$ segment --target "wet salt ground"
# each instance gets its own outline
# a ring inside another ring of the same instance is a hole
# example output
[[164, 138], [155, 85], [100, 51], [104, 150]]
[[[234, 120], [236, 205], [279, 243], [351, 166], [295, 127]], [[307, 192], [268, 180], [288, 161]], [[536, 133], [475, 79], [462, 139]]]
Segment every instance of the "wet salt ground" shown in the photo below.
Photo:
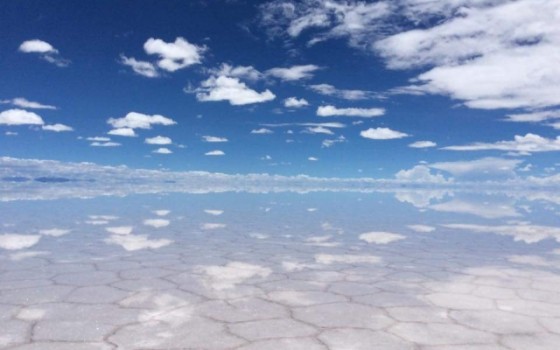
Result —
[[227, 194], [112, 197], [80, 200], [0, 202], [0, 349], [421, 349], [557, 349], [560, 342], [560, 238], [558, 204], [553, 201], [533, 201], [505, 196], [483, 196], [426, 198], [412, 194]]

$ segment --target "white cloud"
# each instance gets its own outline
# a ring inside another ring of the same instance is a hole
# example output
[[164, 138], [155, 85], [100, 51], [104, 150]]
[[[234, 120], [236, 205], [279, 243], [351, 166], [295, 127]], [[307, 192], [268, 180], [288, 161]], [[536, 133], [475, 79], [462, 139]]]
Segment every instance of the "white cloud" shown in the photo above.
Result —
[[432, 141], [417, 141], [408, 145], [409, 147], [414, 148], [427, 148], [436, 147], [437, 145], [438, 144]]
[[159, 60], [157, 63], [158, 67], [169, 72], [173, 72], [177, 70], [182, 69], [191, 65], [200, 63], [202, 58], [202, 54], [207, 48], [195, 45], [190, 43], [185, 39], [181, 37], [177, 37], [175, 42], [170, 42], [168, 43], [160, 39], [150, 38], [144, 43], [144, 49], [147, 54], [152, 55], [159, 55]]
[[143, 221], [143, 223], [144, 225], [149, 226], [156, 228], [160, 228], [168, 226], [170, 223], [170, 221], [165, 219], [147, 219]]
[[323, 117], [338, 116], [359, 117], [363, 117], [365, 118], [381, 116], [385, 114], [385, 109], [381, 108], [338, 108], [334, 106], [329, 105], [317, 107], [316, 115]]
[[223, 214], [224, 211], [222, 210], [215, 210], [211, 209], [207, 209], [205, 210], [204, 211], [204, 212], [210, 215], [218, 216], [222, 214]]
[[525, 113], [510, 114], [506, 116], [506, 121], [515, 122], [542, 122], [556, 119], [560, 119], [560, 110], [550, 110], [548, 111], [543, 111], [535, 112], [533, 111]]
[[57, 132], [67, 132], [75, 130], [71, 127], [63, 124], [60, 124], [56, 123], [58, 124], [48, 125], [44, 125], [42, 126], [42, 130]]
[[273, 132], [272, 130], [265, 128], [262, 128], [258, 129], [253, 129], [251, 132], [251, 134], [272, 134]]
[[381, 140], [398, 139], [403, 138], [409, 136], [408, 134], [393, 130], [388, 128], [384, 128], [380, 127], [381, 128], [370, 128], [366, 130], [360, 132], [360, 135], [365, 138], [377, 140]]
[[212, 151], [206, 152], [205, 155], [208, 156], [222, 156], [226, 154], [223, 151], [219, 150], [214, 150]]
[[492, 157], [485, 158], [467, 161], [441, 162], [429, 164], [427, 165], [432, 168], [445, 171], [450, 173], [454, 176], [461, 178], [468, 178], [484, 176], [489, 176], [493, 178], [500, 176], [505, 176], [507, 177], [515, 175], [515, 170], [519, 164], [523, 163], [523, 161], [518, 159], [508, 159]]
[[152, 153], [159, 154], [172, 154], [173, 152], [169, 149], [164, 147], [160, 147], [152, 152]]
[[303, 133], [318, 134], [322, 134], [333, 135], [334, 133], [329, 129], [322, 126], [318, 126], [314, 127], [308, 127], [302, 131]]
[[225, 76], [238, 78], [252, 81], [256, 81], [263, 78], [263, 74], [252, 66], [236, 66], [234, 67], [228, 64], [223, 63], [219, 69], [211, 69], [207, 71], [214, 76]]
[[38, 243], [41, 237], [40, 235], [32, 235], [10, 234], [2, 234], [0, 237], [0, 248], [8, 250], [16, 250], [28, 248]]
[[434, 26], [423, 29], [414, 29], [391, 36], [376, 43], [373, 47], [387, 60], [389, 68], [404, 69], [414, 67], [435, 66], [428, 71], [418, 76], [414, 86], [424, 92], [448, 95], [455, 99], [464, 100], [468, 107], [486, 109], [523, 107], [532, 108], [560, 105], [560, 88], [557, 82], [560, 78], [557, 62], [560, 52], [560, 32], [557, 15], [560, 5], [557, 1], [539, 0], [520, 0], [516, 1], [471, 1], [468, 6], [462, 7], [464, 2], [458, 1], [447, 14], [432, 7], [423, 7], [420, 11], [428, 11], [425, 15], [434, 17], [443, 15], [442, 20], [434, 21]]
[[332, 96], [348, 100], [362, 100], [372, 98], [379, 97], [381, 96], [370, 91], [360, 90], [352, 89], [354, 90], [346, 89], [339, 89], [329, 84], [315, 84], [308, 87], [315, 92], [323, 95]]
[[170, 213], [172, 212], [169, 210], [161, 209], [159, 210], [154, 210], [153, 213], [159, 216], [166, 216]]
[[381, 244], [386, 244], [405, 239], [406, 237], [402, 235], [389, 232], [377, 232], [370, 232], [364, 233], [359, 235], [359, 239], [364, 241], [368, 243]]
[[56, 237], [60, 237], [67, 234], [71, 232], [71, 230], [67, 229], [53, 228], [51, 229], [47, 229], [39, 230], [39, 234], [46, 236]]
[[527, 133], [525, 136], [515, 135], [513, 141], [498, 141], [494, 143], [490, 143], [478, 142], [466, 145], [444, 147], [441, 149], [457, 151], [475, 151], [494, 150], [516, 152], [523, 154], [528, 154], [538, 152], [543, 152], [560, 151], [560, 135], [555, 139], [548, 139], [535, 134]]
[[160, 136], [156, 136], [151, 138], [146, 138], [145, 141], [146, 144], [159, 145], [167, 145], [172, 144], [172, 140], [168, 137]]
[[128, 235], [132, 233], [133, 227], [131, 226], [118, 226], [114, 227], [106, 227], [105, 230], [110, 233], [112, 234], [123, 235]]
[[314, 157], [308, 157], [308, 161], [313, 161], [314, 162], [320, 160], [318, 158]]
[[54, 53], [59, 52], [52, 45], [47, 42], [41, 40], [36, 39], [32, 40], [24, 41], [19, 47], [19, 51], [26, 53]]
[[107, 142], [111, 140], [109, 137], [101, 137], [97, 136], [95, 137], [87, 137], [86, 139], [87, 141], [102, 142]]
[[345, 124], [336, 122], [319, 123], [315, 123], [310, 122], [306, 123], [277, 123], [273, 124], [267, 123], [261, 124], [262, 126], [273, 127], [285, 127], [298, 126], [313, 127], [320, 126], [328, 128], [345, 128], [346, 126]]
[[373, 3], [367, 3], [355, 1], [335, 1], [307, 0], [295, 2], [288, 2], [284, 0], [276, 0], [260, 6], [260, 22], [266, 28], [269, 35], [273, 36], [283, 36], [287, 34], [294, 39], [311, 28], [316, 29], [311, 35], [310, 45], [318, 42], [333, 38], [348, 38], [351, 46], [362, 47], [369, 45], [370, 41], [377, 36], [377, 32], [385, 26], [382, 19], [390, 15], [392, 8], [391, 2], [382, 1]]
[[95, 141], [91, 143], [90, 142], [90, 146], [95, 147], [116, 147], [121, 146], [121, 144], [116, 142], [109, 141], [103, 142]]
[[177, 124], [175, 121], [169, 118], [162, 115], [148, 115], [140, 113], [134, 112], [129, 112], [125, 117], [119, 118], [109, 118], [106, 122], [116, 129], [126, 128], [133, 129], [139, 128], [140, 129], [151, 129], [153, 125], [161, 125], [168, 126]]
[[20, 109], [12, 109], [0, 112], [0, 125], [43, 125], [44, 123], [43, 119], [35, 113]]
[[454, 213], [469, 214], [488, 219], [495, 219], [507, 217], [518, 217], [520, 215], [510, 203], [496, 203], [468, 200], [455, 199], [447, 202], [430, 205], [429, 208], [436, 211], [450, 213]]
[[418, 165], [408, 170], [401, 170], [395, 174], [395, 179], [403, 182], [426, 183], [443, 184], [451, 182], [447, 179], [443, 175], [439, 174], [432, 174], [430, 170], [431, 169], [424, 165]]
[[131, 137], [135, 137], [138, 136], [132, 128], [119, 128], [111, 130], [106, 134], [117, 136]]
[[[203, 102], [214, 101], [227, 101], [232, 105], [242, 105], [267, 102], [273, 100], [276, 96], [268, 89], [260, 93], [248, 87], [245, 83], [241, 82], [238, 78], [221, 75], [222, 76], [213, 76], [202, 82], [200, 87], [194, 90], [195, 93], [198, 100]], [[192, 91], [184, 90], [188, 92]]]
[[37, 39], [25, 41], [19, 46], [19, 51], [25, 53], [39, 54], [42, 59], [59, 67], [65, 67], [69, 65], [70, 61], [65, 59], [60, 56], [59, 51], [47, 42]]
[[14, 98], [10, 100], [4, 100], [0, 101], [1, 104], [11, 104], [18, 107], [30, 109], [46, 109], [55, 110], [58, 108], [55, 106], [49, 105], [45, 105], [38, 102], [30, 101], [24, 98], [20, 97], [16, 98]]
[[321, 147], [324, 148], [328, 148], [332, 146], [337, 143], [342, 143], [346, 142], [346, 138], [342, 135], [341, 134], [338, 138], [334, 139], [327, 139], [323, 140]]
[[436, 228], [432, 226], [420, 224], [415, 224], [411, 225], [408, 225], [407, 227], [412, 230], [416, 232], [423, 233], [428, 233], [432, 232], [436, 230]]
[[228, 139], [224, 137], [209, 136], [205, 135], [206, 136], [202, 136], [202, 138], [204, 142], [215, 143], [228, 142]]
[[121, 55], [121, 63], [132, 68], [134, 72], [138, 74], [146, 77], [151, 78], [159, 77], [160, 75], [156, 67], [152, 63], [144, 61], [139, 61], [132, 57], [126, 57], [125, 55]]
[[413, 79], [408, 92], [442, 94], [463, 101], [468, 107], [489, 109], [504, 108], [526, 108], [531, 109], [560, 105], [560, 73], [557, 62], [560, 55], [560, 28], [558, 24], [559, 1], [541, 0], [519, 0], [515, 1], [499, 0], [455, 0], [443, 1], [409, 0], [382, 1], [367, 3], [358, 1], [318, 0], [306, 0], [295, 2], [283, 0], [276, 0], [260, 6], [260, 21], [271, 36], [296, 37], [306, 34], [310, 37], [310, 44], [333, 38], [344, 37], [348, 39], [351, 46], [366, 50], [373, 50], [385, 59], [389, 68], [396, 69], [420, 68], [426, 71]]
[[287, 108], [299, 108], [304, 107], [309, 105], [308, 101], [303, 98], [297, 99], [299, 98], [294, 97], [290, 97], [284, 100], [284, 106]]
[[119, 245], [124, 249], [128, 251], [134, 251], [144, 249], [158, 249], [166, 246], [174, 242], [168, 239], [151, 239], [146, 235], [112, 235], [103, 241], [108, 244]]
[[287, 68], [273, 68], [266, 71], [267, 74], [285, 81], [293, 81], [310, 78], [314, 75], [312, 73], [321, 68], [315, 65], [309, 64], [307, 65], [300, 65], [294, 66]]

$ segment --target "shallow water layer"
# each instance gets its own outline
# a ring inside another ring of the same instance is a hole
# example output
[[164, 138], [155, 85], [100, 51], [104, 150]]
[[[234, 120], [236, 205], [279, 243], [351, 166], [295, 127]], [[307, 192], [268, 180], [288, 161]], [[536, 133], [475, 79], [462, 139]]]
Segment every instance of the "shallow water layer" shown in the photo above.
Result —
[[5, 349], [451, 349], [557, 349], [560, 342], [560, 212], [557, 197], [498, 194], [474, 194], [404, 190], [386, 193], [247, 194], [243, 193], [143, 195], [119, 197], [0, 202], [0, 348]]

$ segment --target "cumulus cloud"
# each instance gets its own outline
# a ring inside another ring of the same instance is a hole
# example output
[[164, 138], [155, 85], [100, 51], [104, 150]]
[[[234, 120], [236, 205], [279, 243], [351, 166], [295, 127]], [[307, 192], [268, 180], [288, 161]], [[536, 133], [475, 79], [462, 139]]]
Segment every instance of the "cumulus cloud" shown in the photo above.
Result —
[[146, 138], [145, 141], [146, 144], [159, 145], [167, 145], [172, 144], [172, 142], [171, 138], [162, 136], [157, 136], [150, 138]]
[[206, 136], [202, 136], [202, 138], [204, 142], [215, 143], [228, 142], [228, 139], [224, 137], [209, 136], [205, 135]]
[[106, 134], [117, 136], [132, 137], [136, 137], [138, 136], [132, 128], [119, 128], [111, 130]]
[[438, 144], [432, 141], [417, 141], [408, 145], [409, 147], [414, 148], [427, 148], [436, 147], [437, 145]]
[[361, 131], [360, 134], [363, 138], [378, 140], [382, 140], [397, 139], [403, 138], [409, 136], [408, 134], [387, 128], [379, 127], [381, 128], [370, 128], [366, 130]]
[[272, 130], [265, 128], [261, 128], [259, 129], [255, 129], [251, 130], [251, 134], [272, 134], [273, 132]]
[[160, 39], [150, 38], [144, 43], [144, 49], [147, 54], [152, 55], [158, 55], [159, 59], [157, 63], [158, 67], [169, 72], [172, 72], [201, 62], [202, 55], [206, 48], [202, 46], [198, 46], [190, 43], [185, 39], [181, 37], [177, 37], [175, 42], [166, 42]]
[[177, 37], [174, 42], [166, 42], [161, 39], [153, 38], [149, 38], [143, 45], [144, 51], [149, 55], [157, 55], [158, 59], [155, 63], [138, 60], [133, 57], [127, 57], [121, 53], [120, 60], [121, 64], [131, 67], [134, 72], [145, 77], [154, 78], [162, 76], [161, 70], [168, 72], [174, 72], [192, 65], [201, 63], [203, 53], [206, 51], [206, 47], [192, 44], [182, 37]]
[[432, 174], [430, 170], [431, 169], [424, 165], [418, 165], [408, 170], [401, 170], [395, 174], [395, 179], [399, 181], [406, 182], [422, 183], [445, 184], [450, 182], [451, 180], [446, 179], [443, 175], [439, 174]]
[[[167, 126], [174, 125], [177, 123], [175, 121], [169, 118], [162, 115], [148, 115], [140, 113], [134, 112], [129, 112], [125, 117], [119, 118], [108, 118], [107, 123], [116, 129], [151, 129], [153, 125], [160, 125]], [[134, 135], [126, 135], [115, 133], [111, 133], [109, 134], [124, 136], [136, 136]], [[130, 133], [127, 131], [123, 133]]]
[[0, 125], [43, 125], [44, 123], [43, 119], [39, 115], [35, 113], [20, 109], [10, 109], [5, 111], [0, 112]]
[[49, 125], [44, 125], [42, 126], [42, 130], [57, 132], [69, 132], [75, 130], [71, 127], [63, 124], [57, 124], [59, 123], [55, 124]]
[[288, 108], [299, 108], [304, 107], [309, 105], [308, 101], [306, 99], [302, 98], [299, 99], [295, 97], [290, 97], [284, 100], [284, 106]]
[[547, 152], [560, 151], [560, 136], [556, 137], [556, 139], [550, 139], [531, 133], [527, 133], [525, 136], [515, 135], [513, 141], [498, 141], [493, 143], [477, 142], [470, 144], [444, 147], [441, 149], [457, 151], [476, 151], [497, 150], [502, 151], [517, 152], [521, 154], [528, 154], [540, 152]]
[[169, 149], [164, 147], [160, 147], [152, 152], [152, 153], [159, 154], [172, 154], [173, 152]]
[[219, 150], [215, 150], [207, 152], [204, 154], [207, 156], [223, 156], [226, 154], [223, 151]]
[[316, 70], [321, 68], [312, 64], [306, 65], [300, 65], [294, 66], [287, 68], [273, 68], [266, 71], [267, 75], [286, 81], [294, 81], [311, 78]]
[[227, 101], [232, 105], [244, 105], [257, 103], [261, 103], [273, 100], [276, 96], [269, 90], [258, 92], [250, 88], [244, 83], [239, 80], [239, 78], [222, 75], [218, 76], [213, 76], [202, 82], [199, 88], [192, 90], [184, 90], [187, 92], [194, 92], [198, 100], [202, 102], [215, 101]]
[[19, 98], [15, 98], [7, 100], [1, 100], [0, 103], [3, 104], [11, 104], [17, 107], [29, 109], [44, 109], [55, 110], [58, 108], [55, 106], [42, 104], [38, 102], [30, 101], [22, 97], [17, 97]]
[[315, 84], [308, 87], [315, 92], [321, 94], [321, 95], [332, 96], [347, 100], [362, 100], [372, 98], [380, 98], [380, 95], [370, 91], [353, 89], [339, 89], [329, 84]]
[[306, 122], [302, 123], [265, 123], [261, 124], [262, 126], [273, 127], [287, 127], [298, 126], [311, 127], [315, 127], [338, 128], [345, 128], [347, 125], [342, 123], [336, 122], [316, 123], [312, 122]]
[[109, 137], [104, 137], [96, 136], [94, 137], [87, 137], [86, 139], [87, 141], [98, 142], [107, 142], [111, 140]]
[[308, 157], [308, 161], [310, 161], [314, 162], [320, 160], [316, 157]]
[[24, 41], [19, 47], [19, 52], [26, 53], [37, 54], [44, 60], [59, 67], [65, 67], [69, 65], [70, 61], [61, 57], [58, 50], [56, 49], [50, 44], [48, 42], [36, 39]]
[[212, 75], [217, 76], [225, 76], [238, 78], [246, 80], [255, 81], [263, 78], [264, 74], [259, 71], [252, 66], [234, 66], [224, 63], [217, 69], [211, 69], [207, 71]]
[[121, 58], [120, 62], [124, 65], [131, 67], [135, 73], [150, 78], [155, 78], [161, 76], [157, 69], [155, 65], [149, 62], [145, 61], [139, 61], [132, 57], [126, 57], [124, 54], [119, 57]]
[[365, 117], [363, 118], [376, 117], [381, 116], [385, 114], [385, 109], [381, 108], [338, 108], [334, 106], [329, 105], [317, 107], [316, 115], [323, 117], [337, 116], [358, 117]]

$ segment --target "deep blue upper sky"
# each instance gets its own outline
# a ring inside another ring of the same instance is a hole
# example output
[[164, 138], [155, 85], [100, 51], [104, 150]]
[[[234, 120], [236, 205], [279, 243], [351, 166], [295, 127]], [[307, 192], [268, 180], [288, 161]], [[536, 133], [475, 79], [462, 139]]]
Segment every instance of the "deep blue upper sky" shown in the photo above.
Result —
[[[0, 156], [44, 159], [179, 170], [202, 170], [236, 173], [248, 172], [344, 177], [392, 177], [397, 171], [423, 164], [461, 176], [461, 171], [439, 163], [474, 161], [460, 164], [485, 174], [516, 170], [518, 174], [554, 174], [558, 165], [560, 106], [560, 71], [556, 68], [560, 50], [555, 14], [560, 6], [559, 1], [493, 1], [483, 6], [473, 0], [428, 2], [415, 0], [357, 2], [328, 0], [286, 1], [8, 1], [0, 1]], [[107, 120], [122, 118], [132, 111], [150, 117], [158, 114], [176, 123], [172, 125], [152, 124], [149, 129], [133, 126], [134, 137], [106, 134], [118, 128]], [[285, 107], [286, 98], [306, 99], [306, 107]], [[148, 144], [146, 139], [158, 136], [172, 139], [170, 144]], [[495, 167], [476, 163], [484, 157], [496, 158]], [[131, 58], [145, 67], [144, 75], [133, 70]], [[472, 29], [476, 23], [487, 23], [486, 35]], [[295, 125], [303, 123], [341, 123], [345, 127], [335, 128], [330, 125]], [[228, 142], [206, 142], [204, 136], [226, 138]], [[331, 111], [332, 116], [319, 116], [319, 107]], [[176, 47], [178, 38], [189, 47], [186, 51]], [[224, 92], [225, 83], [234, 84], [234, 91]], [[29, 123], [30, 112], [43, 120]], [[420, 144], [423, 148], [409, 146], [417, 141], [431, 141]], [[152, 152], [162, 147], [170, 155]], [[219, 149], [225, 155], [205, 155]], [[269, 129], [272, 133], [254, 133], [258, 129]], [[111, 140], [86, 140], [97, 136]], [[114, 147], [96, 147], [96, 142]], [[152, 52], [147, 46], [152, 37]], [[525, 122], [503, 121], [507, 118]]]

